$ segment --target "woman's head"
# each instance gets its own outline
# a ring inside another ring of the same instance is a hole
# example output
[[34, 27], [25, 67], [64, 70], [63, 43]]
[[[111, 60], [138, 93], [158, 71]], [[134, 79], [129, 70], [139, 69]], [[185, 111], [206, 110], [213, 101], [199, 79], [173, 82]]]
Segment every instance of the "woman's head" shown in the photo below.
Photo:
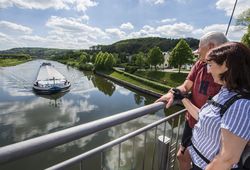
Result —
[[216, 83], [222, 84], [228, 88], [230, 90], [234, 90], [238, 91], [247, 90], [249, 93], [250, 91], [250, 49], [241, 43], [235, 42], [230, 42], [222, 45], [209, 51], [207, 55], [206, 56], [206, 60], [208, 64], [209, 68], [208, 70], [212, 75]]

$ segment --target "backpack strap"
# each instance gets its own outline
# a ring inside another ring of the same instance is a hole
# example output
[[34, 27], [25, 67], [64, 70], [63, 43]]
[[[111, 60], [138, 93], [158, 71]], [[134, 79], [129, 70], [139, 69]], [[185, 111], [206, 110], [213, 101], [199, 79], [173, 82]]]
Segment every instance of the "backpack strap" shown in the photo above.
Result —
[[211, 162], [211, 161], [201, 154], [199, 150], [192, 144], [194, 143], [191, 143], [191, 145], [196, 153], [198, 154], [200, 158], [208, 164]]
[[237, 94], [233, 96], [228, 100], [226, 101], [220, 111], [220, 115], [222, 118], [224, 114], [227, 110], [235, 101], [239, 99], [244, 98], [244, 96], [240, 94]]
[[244, 98], [245, 99], [249, 99], [249, 97], [244, 96], [241, 94], [237, 94], [233, 96], [224, 103], [223, 105], [217, 102], [212, 99], [208, 100], [207, 103], [210, 104], [211, 104], [219, 108], [220, 108], [220, 115], [222, 118], [224, 114], [227, 110], [236, 100]]

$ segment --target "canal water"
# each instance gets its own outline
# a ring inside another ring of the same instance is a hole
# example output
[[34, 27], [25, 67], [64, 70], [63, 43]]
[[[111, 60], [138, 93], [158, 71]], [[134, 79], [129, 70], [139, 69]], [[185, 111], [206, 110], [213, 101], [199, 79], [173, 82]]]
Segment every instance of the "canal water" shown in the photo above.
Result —
[[[33, 93], [32, 86], [35, 80], [40, 66], [46, 60], [35, 60], [13, 67], [4, 67], [0, 68], [0, 147], [36, 137], [68, 128], [106, 117], [125, 111], [143, 106], [154, 102], [156, 99], [152, 97], [118, 85], [111, 81], [95, 75], [90, 72], [82, 72], [57, 62], [50, 61], [60, 73], [62, 73], [72, 84], [70, 91], [64, 94], [49, 96], [39, 96]], [[100, 145], [150, 123], [163, 117], [170, 113], [162, 110], [123, 124], [83, 138], [75, 141], [11, 163], [0, 165], [1, 170], [13, 170], [17, 169], [28, 170], [44, 169], [45, 168]], [[104, 169], [117, 169], [117, 160], [118, 148], [114, 148], [105, 152], [103, 159], [104, 163]], [[131, 157], [131, 153], [126, 152], [126, 148], [132, 147], [132, 139], [122, 146], [121, 163], [121, 169], [130, 169], [125, 157]], [[85, 163], [85, 169], [90, 170], [100, 169], [100, 165], [95, 162], [100, 161], [100, 156], [93, 156], [90, 160]], [[143, 140], [135, 140], [138, 147], [143, 144]], [[137, 150], [135, 155], [140, 155], [141, 150]], [[135, 158], [137, 162], [140, 162], [139, 158]], [[75, 166], [70, 169], [76, 169]]]

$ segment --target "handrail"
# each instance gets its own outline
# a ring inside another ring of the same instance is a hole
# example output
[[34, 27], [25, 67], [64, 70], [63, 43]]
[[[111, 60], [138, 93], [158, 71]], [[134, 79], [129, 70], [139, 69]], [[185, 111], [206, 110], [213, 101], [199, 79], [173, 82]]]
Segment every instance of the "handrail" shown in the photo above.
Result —
[[111, 141], [107, 143], [93, 149], [82, 154], [78, 155], [63, 162], [57, 164], [46, 169], [47, 170], [54, 170], [66, 168], [66, 167], [76, 163], [79, 162], [85, 158], [102, 151], [106, 149], [116, 145], [125, 141], [128, 139], [133, 137], [144, 132], [157, 126], [164, 122], [173, 118], [181, 114], [187, 110], [185, 109], [183, 109], [169, 116], [152, 123], [148, 125], [130, 133], [121, 137]]
[[136, 118], [140, 117], [149, 113], [157, 111], [164, 108], [165, 104], [162, 102], [158, 102], [128, 111], [122, 112], [118, 114], [87, 123], [82, 125], [75, 126], [67, 129], [56, 132], [31, 139], [13, 144], [5, 146], [0, 148], [0, 164], [5, 163], [16, 160], [20, 158], [40, 152], [72, 141], [91, 134], [105, 129], [119, 124]]

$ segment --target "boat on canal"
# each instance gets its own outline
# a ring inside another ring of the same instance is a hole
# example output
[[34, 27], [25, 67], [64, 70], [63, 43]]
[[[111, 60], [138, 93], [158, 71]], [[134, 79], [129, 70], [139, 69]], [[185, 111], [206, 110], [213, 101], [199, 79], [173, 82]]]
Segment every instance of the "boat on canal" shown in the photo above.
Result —
[[71, 85], [69, 81], [59, 72], [57, 71], [51, 63], [49, 63], [45, 62], [41, 64], [37, 77], [37, 78], [33, 85], [33, 89], [36, 93], [41, 94], [52, 94], [69, 90], [69, 89]]

